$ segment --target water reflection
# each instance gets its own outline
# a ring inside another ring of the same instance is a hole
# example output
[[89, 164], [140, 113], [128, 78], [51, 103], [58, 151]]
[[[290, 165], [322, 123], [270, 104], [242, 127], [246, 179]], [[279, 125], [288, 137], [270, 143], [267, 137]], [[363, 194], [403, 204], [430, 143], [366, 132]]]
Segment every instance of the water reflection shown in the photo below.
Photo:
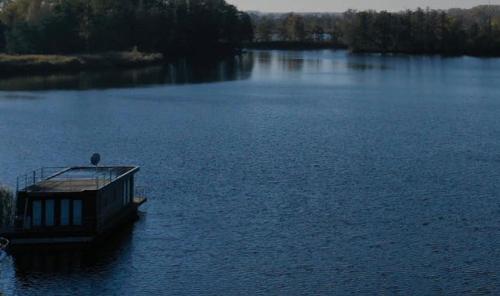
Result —
[[279, 56], [277, 60], [283, 72], [298, 72], [302, 70], [304, 65], [304, 59], [300, 58], [291, 58], [284, 56]]
[[101, 269], [110, 264], [119, 256], [123, 256], [126, 250], [130, 248], [132, 237], [133, 225], [128, 225], [116, 232], [104, 242], [93, 246], [72, 246], [48, 247], [17, 249], [11, 252], [15, 266], [17, 279], [22, 282], [27, 282], [32, 280], [33, 274], [38, 274], [38, 277], [49, 277], [55, 274], [64, 274], [81, 271], [93, 271], [97, 269]]
[[[259, 75], [281, 76], [283, 74], [325, 74], [342, 73], [342, 71], [360, 71], [383, 70], [389, 70], [388, 66], [384, 64], [384, 60], [380, 59], [379, 63], [373, 63], [378, 60], [374, 56], [366, 55], [350, 54], [346, 51], [324, 50], [318, 51], [255, 51], [255, 64], [253, 68]], [[331, 58], [324, 58], [328, 56]]]
[[[370, 55], [351, 55], [345, 52], [311, 52], [271, 51], [249, 53], [249, 72], [223, 72], [216, 65], [211, 67], [211, 80], [245, 78], [251, 70], [251, 79], [214, 85], [84, 92], [0, 92], [0, 106], [0, 180], [9, 181], [19, 172], [41, 165], [79, 163], [96, 149], [111, 163], [133, 162], [143, 167], [147, 187], [152, 189], [150, 202], [145, 207], [147, 221], [140, 220], [129, 232], [93, 251], [55, 252], [18, 255], [0, 264], [0, 289], [7, 295], [208, 295], [302, 294], [344, 294], [347, 290], [369, 295], [399, 289], [400, 294], [439, 294], [440, 289], [452, 288], [451, 294], [465, 294], [500, 286], [500, 267], [492, 260], [491, 251], [496, 249], [497, 200], [499, 167], [496, 156], [500, 142], [498, 123], [500, 60]], [[162, 76], [181, 83], [199, 78], [193, 69]], [[448, 270], [466, 271], [450, 277]], [[458, 260], [443, 260], [443, 253]], [[31, 97], [46, 98], [30, 102]]]
[[120, 71], [114, 70], [110, 70], [95, 72], [88, 72], [42, 75], [35, 75], [8, 77], [0, 78], [0, 90], [12, 91], [19, 90], [41, 90], [64, 89], [77, 89], [81, 90], [90, 89], [98, 89], [132, 87], [148, 85], [167, 84], [177, 84], [198, 83], [215, 82], [248, 79], [252, 71], [253, 63], [253, 55], [251, 53], [217, 61], [191, 61], [183, 60], [163, 66], [154, 66]]
[[[258, 79], [267, 79], [271, 78], [284, 79], [290, 79], [289, 73], [307, 80], [307, 75], [342, 73], [344, 71], [358, 71], [387, 70], [386, 60], [383, 56], [363, 55], [351, 55], [344, 51], [333, 51], [329, 50], [317, 51], [258, 51], [249, 51], [235, 57], [217, 61], [193, 61], [183, 60], [163, 66], [156, 66], [118, 71], [114, 70], [95, 72], [7, 77], [0, 78], [0, 90], [10, 91], [25, 90], [50, 90], [65, 89], [78, 90], [137, 87], [151, 85], [176, 84], [189, 84]], [[14, 94], [5, 94], [3, 98], [19, 98]]]

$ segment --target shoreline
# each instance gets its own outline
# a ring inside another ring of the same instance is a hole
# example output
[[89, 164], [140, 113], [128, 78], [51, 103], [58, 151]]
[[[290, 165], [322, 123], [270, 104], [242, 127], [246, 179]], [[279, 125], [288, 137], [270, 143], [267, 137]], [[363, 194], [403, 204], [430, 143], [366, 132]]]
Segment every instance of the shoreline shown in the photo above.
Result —
[[256, 42], [246, 43], [243, 48], [250, 49], [273, 50], [307, 50], [330, 49], [347, 49], [347, 47], [341, 45], [333, 42], [311, 42], [289, 41], [271, 41], [267, 42]]
[[67, 55], [18, 55], [0, 54], [0, 67], [1, 71], [0, 76], [19, 75], [28, 74], [26, 75], [58, 72], [75, 72], [95, 70], [131, 68], [163, 64], [165, 61], [163, 54], [157, 53], [145, 53], [134, 51], [128, 52], [111, 52], [95, 54]]
[[[13, 55], [0, 53], [0, 78], [4, 78], [14, 76], [26, 76], [43, 74], [66, 73], [74, 73], [90, 71], [126, 69], [142, 68], [152, 66], [160, 66], [172, 61], [165, 58], [163, 54], [159, 53], [146, 53], [134, 51], [129, 51], [125, 52], [111, 52], [91, 54], [59, 55], [29, 54], [31, 55]], [[361, 50], [353, 50], [337, 43], [325, 42], [291, 42], [287, 41], [283, 42], [271, 41], [273, 42], [254, 42], [245, 44], [239, 53], [249, 50], [320, 50], [324, 49], [339, 50], [345, 50], [353, 54], [407, 55], [412, 56], [431, 56], [454, 57], [495, 58], [500, 58], [500, 54], [462, 53], [420, 52]]]
[[494, 53], [488, 52], [484, 53], [471, 51], [469, 52], [450, 52], [428, 51], [398, 51], [376, 50], [366, 50], [352, 49], [345, 45], [331, 42], [302, 42], [280, 41], [272, 41], [268, 42], [254, 42], [245, 44], [245, 49], [252, 50], [319, 50], [323, 49], [340, 50], [345, 50], [353, 54], [369, 54], [392, 55], [424, 56], [460, 57], [491, 58], [500, 58], [500, 53]]

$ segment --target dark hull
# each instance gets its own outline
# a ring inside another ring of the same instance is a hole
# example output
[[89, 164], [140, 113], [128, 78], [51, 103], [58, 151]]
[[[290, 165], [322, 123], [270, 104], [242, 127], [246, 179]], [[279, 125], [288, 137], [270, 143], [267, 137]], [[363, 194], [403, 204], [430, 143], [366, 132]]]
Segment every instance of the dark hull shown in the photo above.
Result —
[[119, 228], [137, 220], [138, 216], [138, 210], [139, 206], [146, 202], [146, 199], [138, 199], [129, 207], [125, 209], [115, 216], [109, 224], [99, 232], [91, 233], [92, 232], [72, 233], [51, 233], [47, 232], [37, 233], [28, 233], [12, 231], [3, 233], [0, 235], [10, 240], [9, 250], [30, 247], [39, 247], [48, 246], [46, 247], [64, 246], [77, 245], [75, 246], [92, 245], [97, 244], [103, 241]]

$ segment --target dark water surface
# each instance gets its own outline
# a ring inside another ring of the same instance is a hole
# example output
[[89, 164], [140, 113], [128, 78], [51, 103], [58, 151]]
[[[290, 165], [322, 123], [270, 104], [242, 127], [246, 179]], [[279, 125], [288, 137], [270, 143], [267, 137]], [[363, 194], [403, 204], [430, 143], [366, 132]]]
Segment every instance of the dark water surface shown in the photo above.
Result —
[[358, 294], [420, 295], [441, 294], [500, 294], [500, 59], [351, 55], [344, 52], [319, 51], [305, 52], [255, 51], [234, 60], [197, 69], [180, 65], [154, 70], [138, 70], [117, 74], [84, 74], [57, 82], [58, 78], [0, 81], [1, 89], [79, 88], [89, 90], [0, 91], [0, 180], [12, 186], [17, 175], [38, 167], [86, 163], [93, 152], [101, 152], [104, 164], [136, 164], [141, 166], [139, 185], [147, 187], [149, 202], [142, 208], [140, 221], [119, 233], [98, 250], [24, 254], [8, 258], [0, 263], [0, 289], [7, 295], [329, 295]]

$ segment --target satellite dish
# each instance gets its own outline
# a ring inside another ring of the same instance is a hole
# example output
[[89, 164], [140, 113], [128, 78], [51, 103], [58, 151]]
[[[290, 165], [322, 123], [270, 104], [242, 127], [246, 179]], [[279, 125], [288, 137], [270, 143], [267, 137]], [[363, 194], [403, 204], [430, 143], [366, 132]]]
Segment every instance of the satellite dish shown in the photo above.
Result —
[[92, 165], [97, 166], [99, 163], [101, 159], [101, 158], [100, 154], [96, 153], [94, 154], [93, 154], [90, 160], [92, 164]]

